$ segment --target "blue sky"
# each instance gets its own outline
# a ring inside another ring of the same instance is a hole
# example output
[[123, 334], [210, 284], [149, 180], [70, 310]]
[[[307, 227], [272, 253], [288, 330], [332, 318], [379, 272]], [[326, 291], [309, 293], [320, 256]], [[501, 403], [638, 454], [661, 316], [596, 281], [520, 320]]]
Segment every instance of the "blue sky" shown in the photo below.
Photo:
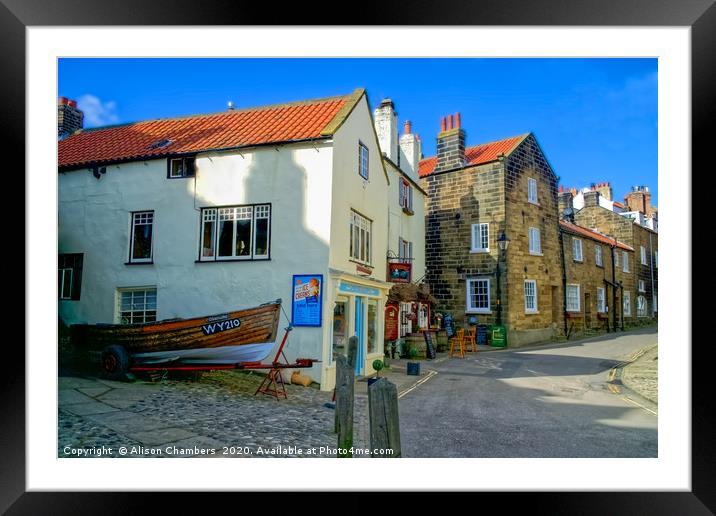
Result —
[[421, 135], [424, 156], [433, 155], [441, 117], [460, 111], [468, 146], [533, 131], [557, 175], [565, 186], [586, 186], [593, 182], [610, 181], [617, 201], [634, 185], [649, 185], [653, 203], [658, 206], [657, 163], [657, 59], [609, 59], [271, 59], [63, 59], [59, 60], [58, 95], [78, 100], [86, 115], [86, 127], [225, 110], [230, 99], [238, 108], [351, 93], [357, 86], [366, 88], [372, 109], [386, 96], [394, 100], [401, 128], [405, 119], [412, 121], [413, 131]]

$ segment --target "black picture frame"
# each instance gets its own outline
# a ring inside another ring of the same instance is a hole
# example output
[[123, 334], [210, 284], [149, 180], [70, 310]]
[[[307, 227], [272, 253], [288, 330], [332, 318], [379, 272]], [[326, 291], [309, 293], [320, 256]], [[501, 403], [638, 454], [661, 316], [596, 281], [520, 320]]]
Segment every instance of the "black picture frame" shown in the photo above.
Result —
[[[171, 0], [103, 2], [96, 0], [0, 0], [0, 64], [5, 79], [0, 83], [3, 118], [0, 131], [8, 160], [17, 160], [17, 165], [6, 170], [25, 170], [24, 153], [14, 151], [25, 148], [25, 92], [25, 28], [30, 26], [135, 25], [246, 25], [260, 24], [357, 25], [448, 25], [659, 26], [691, 27], [692, 119], [692, 170], [712, 170], [709, 159], [708, 126], [713, 124], [716, 89], [716, 7], [711, 0], [680, 1], [676, 0], [575, 0], [568, 2], [557, 0], [500, 0], [488, 2], [448, 0], [436, 4], [422, 3], [364, 4], [338, 20], [325, 19], [332, 10], [325, 5], [320, 8], [277, 9], [275, 4], [247, 3], [225, 0]], [[621, 492], [493, 494], [478, 493], [475, 502], [487, 508], [492, 500], [500, 503], [500, 512], [528, 503], [530, 514], [712, 514], [716, 509], [716, 455], [714, 444], [715, 429], [708, 357], [710, 343], [692, 347], [692, 488], [691, 492]], [[0, 439], [0, 510], [9, 514], [120, 514], [145, 513], [150, 504], [160, 504], [165, 512], [184, 513], [186, 497], [177, 493], [154, 495], [143, 493], [27, 493], [25, 487], [25, 352], [8, 338], [3, 356], [5, 365], [2, 377], [3, 417]], [[424, 501], [414, 494], [399, 501], [403, 512]], [[25, 192], [23, 177], [15, 174], [15, 191]], [[697, 318], [709, 303], [691, 303]], [[683, 334], [692, 336], [692, 321], [674, 321], [689, 328]], [[343, 496], [343, 505], [349, 498], [358, 502], [359, 492]], [[284, 497], [272, 495], [272, 503], [281, 504]], [[216, 505], [228, 496], [213, 497]], [[25, 324], [31, 324], [30, 314], [25, 313]]]

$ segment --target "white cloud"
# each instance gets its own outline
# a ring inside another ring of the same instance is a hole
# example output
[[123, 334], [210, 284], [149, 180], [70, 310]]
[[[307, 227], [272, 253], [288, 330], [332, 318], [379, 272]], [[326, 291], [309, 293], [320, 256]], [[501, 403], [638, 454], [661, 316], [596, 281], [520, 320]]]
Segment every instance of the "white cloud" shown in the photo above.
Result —
[[117, 109], [116, 102], [112, 101], [104, 102], [96, 96], [89, 94], [81, 95], [77, 100], [77, 107], [84, 112], [84, 127], [94, 127], [115, 124], [119, 122], [119, 117], [117, 114]]

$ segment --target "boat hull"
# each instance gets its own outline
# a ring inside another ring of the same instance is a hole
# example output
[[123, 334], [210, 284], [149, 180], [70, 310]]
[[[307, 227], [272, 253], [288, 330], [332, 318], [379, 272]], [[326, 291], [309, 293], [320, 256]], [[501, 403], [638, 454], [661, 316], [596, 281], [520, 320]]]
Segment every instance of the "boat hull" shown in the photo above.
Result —
[[266, 358], [274, 347], [274, 342], [267, 343], [236, 345], [211, 348], [203, 348], [131, 354], [132, 361], [135, 366], [144, 366], [164, 364], [199, 365], [215, 364], [219, 365], [255, 362], [259, 362]]
[[[71, 327], [72, 343], [80, 350], [101, 351], [111, 346], [122, 346], [132, 358], [138, 361], [159, 360], [165, 357], [179, 356], [184, 360], [216, 361], [214, 360], [254, 361], [254, 357], [269, 352], [276, 339], [280, 309], [280, 300], [257, 307], [220, 314], [186, 319], [173, 319], [141, 324], [123, 325], [113, 324], [75, 325]], [[250, 346], [245, 351], [239, 348]]]

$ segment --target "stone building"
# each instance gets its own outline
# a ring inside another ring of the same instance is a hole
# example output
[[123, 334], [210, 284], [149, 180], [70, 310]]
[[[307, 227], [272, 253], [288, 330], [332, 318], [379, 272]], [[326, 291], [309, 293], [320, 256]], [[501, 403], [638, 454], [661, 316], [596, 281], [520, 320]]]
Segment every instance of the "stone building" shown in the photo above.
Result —
[[633, 307], [636, 313], [637, 321], [657, 317], [658, 297], [658, 233], [645, 225], [641, 225], [631, 217], [611, 211], [600, 206], [599, 198], [600, 194], [596, 191], [585, 193], [584, 202], [584, 207], [574, 213], [576, 223], [584, 227], [596, 230], [622, 242], [634, 249], [633, 257], [627, 254], [629, 263], [625, 263], [622, 255], [619, 267], [625, 272], [634, 273], [634, 288], [631, 292]]
[[[423, 188], [429, 193], [426, 202], [426, 258], [427, 280], [437, 303], [437, 310], [451, 313], [459, 326], [475, 319], [480, 324], [502, 323], [506, 326], [509, 346], [517, 346], [551, 339], [558, 333], [562, 315], [561, 277], [557, 193], [557, 179], [534, 135], [530, 133], [470, 147], [465, 146], [466, 136], [458, 113], [442, 119], [441, 130], [437, 137], [437, 155], [421, 161], [419, 171]], [[505, 252], [501, 253], [497, 241], [504, 234], [509, 243]]]
[[633, 306], [634, 300], [634, 271], [624, 272], [618, 263], [633, 263], [633, 248], [607, 235], [578, 225], [569, 220], [560, 220], [560, 237], [564, 274], [563, 323], [562, 332], [568, 337], [581, 335], [597, 330], [613, 331], [631, 325], [636, 314]]

